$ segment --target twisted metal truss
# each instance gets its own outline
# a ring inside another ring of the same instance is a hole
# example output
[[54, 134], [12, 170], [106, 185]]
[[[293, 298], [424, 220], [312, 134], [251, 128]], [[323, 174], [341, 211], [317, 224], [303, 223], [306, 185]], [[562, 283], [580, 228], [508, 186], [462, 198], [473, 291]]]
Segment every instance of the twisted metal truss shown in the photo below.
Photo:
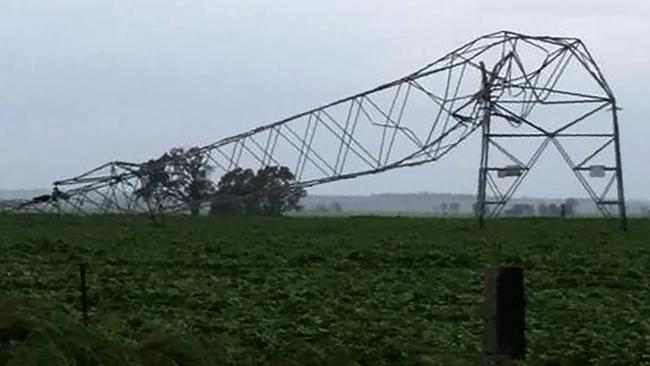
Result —
[[[618, 215], [624, 219], [625, 214], [615, 98], [600, 70], [580, 39], [525, 35], [506, 31], [483, 36], [462, 46], [414, 73], [375, 88], [249, 131], [191, 150], [185, 154], [200, 155], [214, 167], [211, 178], [214, 183], [225, 173], [237, 167], [254, 168], [272, 165], [289, 166], [296, 176], [295, 186], [305, 187], [377, 173], [397, 168], [420, 165], [439, 160], [478, 130], [482, 136], [477, 213], [480, 218], [499, 215], [540, 155], [549, 146], [555, 146], [605, 217]], [[10, 205], [14, 209], [37, 211], [62, 210], [81, 213], [98, 212], [133, 213], [152, 211], [151, 203], [134, 193], [144, 185], [140, 172], [144, 164], [115, 161], [100, 166], [79, 176], [54, 182], [54, 193]], [[605, 142], [577, 161], [565, 147], [566, 139], [606, 138]], [[157, 201], [157, 210], [174, 211], [186, 209], [184, 202], [166, 197]], [[506, 140], [537, 139], [537, 144], [526, 142], [525, 152], [534, 152], [526, 158], [508, 147]], [[604, 191], [598, 191], [590, 184], [589, 177], [602, 177], [602, 172], [612, 173]], [[614, 156], [604, 164], [591, 164], [609, 148], [614, 148]], [[604, 131], [596, 131], [591, 118], [602, 118], [603, 112], [608, 115]], [[607, 198], [615, 182], [617, 187], [615, 199]], [[586, 126], [585, 132], [573, 132], [579, 126]], [[575, 107], [570, 113], [563, 106]]]

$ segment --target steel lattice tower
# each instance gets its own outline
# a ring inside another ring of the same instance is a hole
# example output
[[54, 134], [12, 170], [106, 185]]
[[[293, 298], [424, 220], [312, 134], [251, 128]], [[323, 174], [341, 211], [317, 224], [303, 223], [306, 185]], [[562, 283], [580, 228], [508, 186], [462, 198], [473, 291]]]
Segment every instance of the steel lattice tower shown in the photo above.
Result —
[[[498, 216], [546, 149], [554, 146], [601, 213], [607, 217], [619, 217], [622, 229], [626, 228], [626, 217], [616, 99], [596, 63], [581, 40], [574, 38], [532, 36], [506, 31], [483, 36], [462, 46], [414, 73], [372, 89], [290, 117], [186, 152], [187, 157], [209, 162], [215, 169], [210, 178], [214, 184], [222, 175], [237, 167], [289, 166], [296, 174], [295, 186], [305, 187], [377, 173], [397, 168], [421, 165], [439, 160], [477, 131], [482, 135], [476, 214], [482, 225], [484, 218]], [[161, 190], [146, 199], [136, 193], [146, 182], [142, 172], [147, 164], [113, 161], [73, 178], [55, 182], [53, 193], [29, 201], [3, 202], [4, 208], [41, 212], [51, 210], [81, 213], [107, 212], [126, 213], [187, 211], [187, 205], [171, 192]]]

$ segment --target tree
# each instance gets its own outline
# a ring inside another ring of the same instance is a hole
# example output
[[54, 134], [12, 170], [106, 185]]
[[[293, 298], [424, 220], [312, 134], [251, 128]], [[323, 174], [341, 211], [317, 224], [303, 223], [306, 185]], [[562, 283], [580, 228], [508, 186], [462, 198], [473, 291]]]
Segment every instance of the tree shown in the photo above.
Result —
[[549, 209], [547, 204], [545, 203], [540, 203], [537, 208], [538, 215], [543, 216], [547, 216], [549, 213]]
[[217, 189], [211, 203], [210, 210], [210, 215], [232, 215], [241, 214], [247, 211], [247, 203], [245, 197], [249, 196], [252, 192], [253, 180], [255, 175], [251, 169], [243, 169], [239, 167], [223, 175], [217, 185]]
[[509, 208], [505, 212], [506, 215], [517, 216], [532, 216], [535, 214], [535, 210], [534, 206], [530, 204], [520, 203], [516, 203]]
[[199, 149], [195, 147], [186, 151], [182, 148], [175, 148], [164, 154], [160, 158], [147, 161], [137, 174], [140, 178], [141, 187], [134, 193], [145, 200], [150, 207], [153, 202], [157, 207], [169, 200], [180, 201], [187, 205], [192, 215], [198, 215], [201, 203], [210, 199], [214, 193], [214, 187], [208, 176], [213, 168], [208, 162], [207, 157], [200, 153]]
[[579, 204], [578, 200], [574, 198], [569, 198], [564, 201], [565, 210], [565, 215], [568, 216], [574, 216], [576, 213], [576, 209]]
[[295, 175], [285, 166], [267, 166], [255, 172], [251, 169], [236, 168], [222, 176], [217, 186], [211, 207], [211, 215], [253, 215], [278, 216], [287, 211], [300, 209], [299, 202], [307, 194], [303, 188], [295, 186]]
[[341, 204], [338, 202], [336, 201], [331, 204], [331, 211], [335, 213], [341, 213], [343, 210]]
[[330, 209], [325, 203], [320, 203], [316, 205], [315, 205], [313, 209], [311, 211], [319, 213], [327, 213], [331, 210]]
[[524, 204], [524, 208], [523, 208], [525, 217], [526, 216], [533, 216], [536, 214], [535, 209], [535, 207], [531, 204]]
[[561, 211], [560, 207], [556, 204], [555, 203], [551, 203], [548, 207], [548, 212], [547, 210], [548, 215], [553, 216], [560, 216]]
[[172, 158], [174, 186], [176, 188], [177, 198], [186, 203], [190, 209], [192, 215], [198, 215], [202, 203], [210, 199], [213, 195], [215, 191], [212, 183], [209, 178], [209, 174], [214, 168], [208, 164], [207, 156], [200, 154], [197, 148], [191, 148], [186, 152], [182, 149], [173, 149], [170, 153]]
[[138, 177], [140, 182], [140, 188], [136, 189], [134, 193], [139, 198], [143, 199], [147, 205], [150, 211], [152, 211], [152, 204], [156, 206], [161, 205], [164, 200], [164, 194], [170, 178], [166, 168], [168, 158], [167, 154], [165, 154], [157, 159], [152, 159], [142, 164], [140, 170], [135, 173]]

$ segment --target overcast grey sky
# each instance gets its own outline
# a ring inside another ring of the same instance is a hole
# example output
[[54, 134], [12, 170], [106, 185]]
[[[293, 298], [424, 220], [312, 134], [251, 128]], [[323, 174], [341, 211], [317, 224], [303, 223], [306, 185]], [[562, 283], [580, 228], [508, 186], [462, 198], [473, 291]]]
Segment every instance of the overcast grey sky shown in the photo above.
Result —
[[[582, 38], [601, 67], [624, 110], [621, 115], [624, 166], [628, 198], [648, 198], [650, 120], [647, 116], [650, 56], [650, 4], [647, 0], [441, 1], [410, 0], [326, 1], [288, 0], [265, 1], [133, 0], [90, 1], [84, 0], [6, 0], [0, 6], [0, 189], [48, 187], [53, 180], [70, 177], [110, 160], [143, 161], [175, 146], [201, 145], [398, 78], [417, 69], [462, 44], [485, 33], [501, 30]], [[401, 170], [355, 182], [335, 183], [315, 191], [330, 193], [411, 192], [415, 191], [476, 192], [477, 144], [467, 146], [445, 161], [415, 169]], [[524, 184], [520, 195], [577, 195], [580, 191], [570, 172], [562, 165], [562, 179], [545, 173]]]

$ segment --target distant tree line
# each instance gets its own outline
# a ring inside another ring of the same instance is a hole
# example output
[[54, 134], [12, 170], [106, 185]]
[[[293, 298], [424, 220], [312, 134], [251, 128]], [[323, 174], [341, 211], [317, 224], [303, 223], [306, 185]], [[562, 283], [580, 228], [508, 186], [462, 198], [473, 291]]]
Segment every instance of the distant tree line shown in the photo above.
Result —
[[189, 149], [175, 148], [158, 158], [147, 161], [136, 174], [140, 181], [140, 186], [134, 193], [145, 202], [151, 211], [161, 206], [175, 202], [179, 202], [187, 207], [192, 215], [198, 215], [205, 203], [209, 202], [209, 213], [216, 216], [239, 215], [280, 215], [287, 211], [300, 209], [299, 202], [307, 193], [303, 188], [295, 186], [296, 178], [289, 168], [282, 166], [266, 166], [256, 171], [238, 167], [224, 174], [216, 185], [209, 178], [214, 169], [207, 158], [197, 147]]
[[[566, 217], [577, 215], [577, 209], [579, 202], [574, 198], [570, 198], [561, 203], [541, 203], [536, 206], [528, 203], [515, 203], [511, 205], [503, 211], [504, 215], [509, 216], [520, 216], [524, 217], [531, 216]], [[451, 205], [444, 202], [441, 207], [442, 213], [449, 213], [443, 209]], [[478, 208], [477, 203], [474, 206], [474, 212], [476, 213]]]
[[440, 213], [441, 213], [445, 215], [452, 214], [452, 215], [459, 214], [460, 212], [460, 203], [454, 202], [449, 203], [445, 202], [442, 202], [440, 206]]
[[553, 203], [549, 204], [542, 203], [538, 205], [537, 212], [539, 216], [575, 216], [577, 212], [578, 202], [575, 198], [569, 198], [562, 203], [558, 204]]
[[308, 211], [316, 213], [339, 213], [343, 212], [343, 208], [339, 202], [336, 201], [329, 204], [324, 203], [320, 203], [315, 205], [308, 210]]

